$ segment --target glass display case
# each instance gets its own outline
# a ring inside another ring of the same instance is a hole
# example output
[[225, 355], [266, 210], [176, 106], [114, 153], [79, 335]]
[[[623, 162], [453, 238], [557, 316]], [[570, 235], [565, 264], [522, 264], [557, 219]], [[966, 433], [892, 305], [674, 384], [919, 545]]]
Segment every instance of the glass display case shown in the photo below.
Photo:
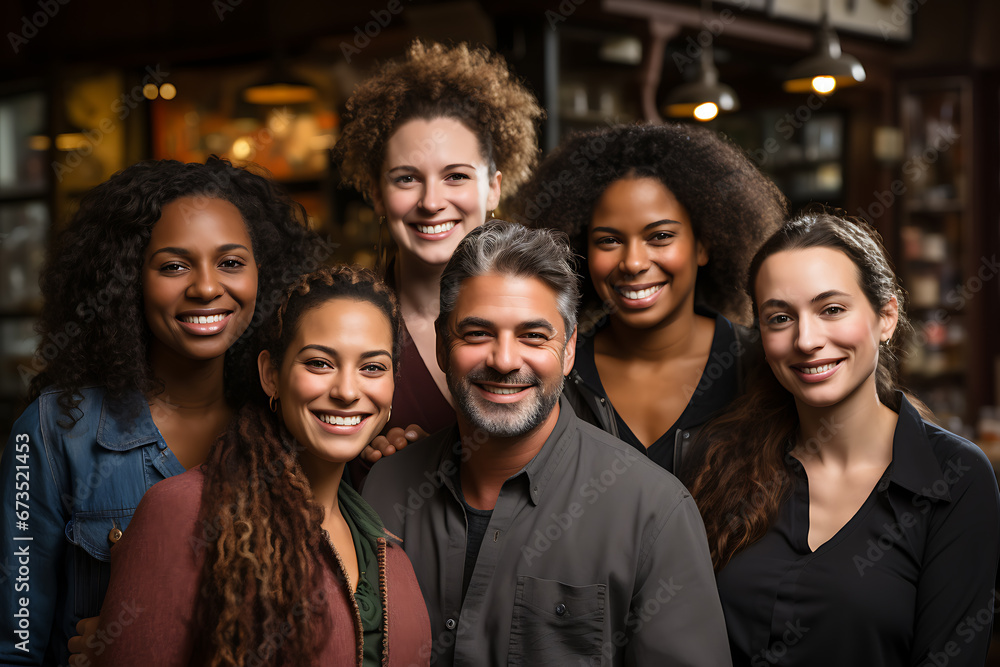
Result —
[[818, 202], [843, 209], [846, 204], [845, 182], [847, 131], [847, 114], [841, 111], [829, 110], [802, 115], [785, 108], [770, 108], [719, 116], [708, 125], [723, 133], [744, 149], [757, 166], [771, 178], [788, 199], [790, 212], [794, 213], [809, 203]]

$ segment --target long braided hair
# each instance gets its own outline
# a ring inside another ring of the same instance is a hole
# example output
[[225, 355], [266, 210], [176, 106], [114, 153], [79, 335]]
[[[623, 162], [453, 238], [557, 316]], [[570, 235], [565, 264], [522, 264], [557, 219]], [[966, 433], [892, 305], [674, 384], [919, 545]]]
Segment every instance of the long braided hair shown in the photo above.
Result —
[[[313, 501], [310, 485], [299, 464], [298, 453], [302, 448], [268, 408], [265, 394], [258, 385], [258, 397], [243, 408], [213, 448], [204, 467], [205, 481], [199, 518], [206, 555], [202, 569], [202, 586], [194, 654], [204, 666], [312, 665], [324, 636], [315, 629], [329, 626], [331, 619], [325, 618], [327, 605], [318, 582], [325, 541], [321, 528], [324, 510]], [[393, 333], [393, 368], [397, 367], [401, 342], [401, 322], [398, 304], [392, 291], [371, 270], [350, 266], [321, 269], [302, 277], [287, 290], [256, 349], [267, 349], [278, 368], [304, 313], [334, 298], [347, 298], [373, 304], [386, 315]], [[382, 524], [372, 512], [376, 525]]]

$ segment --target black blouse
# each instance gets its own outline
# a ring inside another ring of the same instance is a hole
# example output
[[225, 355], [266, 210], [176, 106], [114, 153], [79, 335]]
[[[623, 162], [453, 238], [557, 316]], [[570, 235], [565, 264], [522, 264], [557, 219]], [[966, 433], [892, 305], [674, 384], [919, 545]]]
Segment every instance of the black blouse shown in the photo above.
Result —
[[800, 463], [789, 454], [786, 459], [793, 486], [773, 525], [762, 539], [736, 555], [717, 577], [727, 624], [735, 667], [743, 665], [947, 666], [983, 665], [989, 646], [1000, 540], [1000, 494], [991, 464], [977, 446], [920, 418], [914, 407], [903, 397], [893, 441], [892, 462], [859, 511], [828, 541], [812, 552], [808, 545], [809, 511], [808, 479]]
[[[697, 387], [677, 389], [690, 393], [689, 402], [680, 416], [658, 439], [647, 448], [631, 430], [618, 411], [614, 410], [619, 438], [647, 456], [653, 461], [667, 470], [673, 472], [675, 433], [677, 429], [690, 429], [704, 424], [727, 407], [739, 393], [738, 365], [732, 362], [732, 353], [736, 339], [732, 323], [721, 315], [696, 306], [696, 312], [700, 315], [714, 318], [715, 326], [709, 356]], [[595, 359], [594, 337], [590, 336], [578, 346], [574, 366], [582, 380], [599, 396], [611, 403], [600, 378]]]

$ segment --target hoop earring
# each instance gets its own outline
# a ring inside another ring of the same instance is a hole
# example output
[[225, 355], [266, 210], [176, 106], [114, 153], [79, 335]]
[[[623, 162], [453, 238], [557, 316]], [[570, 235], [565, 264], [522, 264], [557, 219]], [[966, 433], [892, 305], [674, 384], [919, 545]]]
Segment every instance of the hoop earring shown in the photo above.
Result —
[[277, 411], [277, 394], [270, 396], [269, 403], [270, 410], [274, 413], [278, 412]]

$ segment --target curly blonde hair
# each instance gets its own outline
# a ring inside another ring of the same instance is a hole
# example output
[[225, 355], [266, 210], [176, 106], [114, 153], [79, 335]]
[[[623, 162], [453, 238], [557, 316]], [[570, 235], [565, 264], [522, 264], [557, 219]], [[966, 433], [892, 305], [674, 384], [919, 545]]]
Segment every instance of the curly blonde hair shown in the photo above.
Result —
[[384, 62], [372, 76], [357, 87], [347, 103], [342, 136], [335, 149], [335, 157], [340, 164], [344, 182], [356, 188], [370, 199], [376, 187], [388, 139], [397, 128], [408, 120], [446, 117], [458, 119], [477, 136], [492, 176], [498, 169], [503, 175], [504, 197], [509, 197], [529, 178], [538, 159], [536, 126], [544, 113], [534, 96], [513, 74], [502, 57], [484, 48], [473, 48], [464, 43], [452, 47], [414, 40], [404, 57]]

